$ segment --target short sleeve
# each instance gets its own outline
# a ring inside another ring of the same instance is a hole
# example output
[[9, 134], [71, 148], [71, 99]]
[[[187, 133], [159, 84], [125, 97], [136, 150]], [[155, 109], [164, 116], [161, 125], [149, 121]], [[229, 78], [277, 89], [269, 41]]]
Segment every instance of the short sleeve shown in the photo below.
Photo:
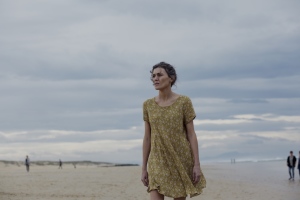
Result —
[[143, 104], [143, 117], [144, 121], [150, 122], [149, 121], [149, 119], [147, 107], [147, 102], [146, 100]]
[[184, 103], [183, 109], [184, 115], [184, 123], [187, 124], [193, 120], [195, 119], [196, 115], [191, 101], [189, 97], [186, 97], [186, 99]]

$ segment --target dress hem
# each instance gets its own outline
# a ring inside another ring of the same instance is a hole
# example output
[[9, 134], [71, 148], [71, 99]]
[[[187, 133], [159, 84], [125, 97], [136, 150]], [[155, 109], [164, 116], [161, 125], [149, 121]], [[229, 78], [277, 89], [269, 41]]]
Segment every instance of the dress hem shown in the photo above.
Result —
[[202, 190], [206, 187], [202, 187], [200, 192], [192, 193], [193, 192], [189, 192], [185, 195], [187, 196], [173, 196], [167, 193], [166, 191], [160, 190], [160, 186], [157, 186], [152, 189], [148, 188], [147, 191], [149, 194], [152, 191], [157, 190], [158, 193], [167, 197], [174, 198], [180, 198], [185, 197], [185, 198], [189, 196], [190, 196], [190, 198], [197, 196], [201, 194], [202, 194], [203, 191]]

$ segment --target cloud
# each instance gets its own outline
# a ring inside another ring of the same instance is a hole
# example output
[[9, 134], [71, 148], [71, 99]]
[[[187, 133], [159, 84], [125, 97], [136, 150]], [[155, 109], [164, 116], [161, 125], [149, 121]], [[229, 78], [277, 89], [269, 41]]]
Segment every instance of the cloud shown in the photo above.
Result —
[[253, 123], [257, 121], [276, 122], [285, 122], [296, 123], [300, 123], [300, 116], [278, 116], [271, 114], [253, 115], [255, 114], [246, 114], [242, 115], [236, 115], [231, 118], [233, 119], [214, 119], [194, 120], [194, 123], [197, 127], [197, 125], [210, 124], [221, 125], [232, 124], [251, 123]]
[[196, 125], [209, 124], [233, 124], [246, 123], [250, 123], [250, 121], [249, 120], [235, 119], [225, 119], [213, 120], [207, 119], [209, 120], [194, 120], [194, 124]]
[[[143, 136], [142, 102], [157, 95], [149, 79], [149, 72], [152, 66], [161, 61], [169, 62], [175, 66], [178, 74], [178, 85], [173, 90], [177, 93], [189, 96], [192, 100], [197, 116], [195, 123], [200, 147], [205, 150], [205, 157], [213, 157], [225, 152], [238, 152], [242, 155], [251, 155], [250, 149], [256, 149], [271, 157], [290, 148], [288, 142], [293, 142], [287, 138], [292, 137], [299, 138], [293, 133], [299, 130], [299, 100], [300, 52], [299, 3], [293, 0], [281, 1], [268, 0], [264, 1], [194, 1], [185, 2], [177, 0], [170, 2], [157, 0], [146, 2], [131, 0], [125, 1], [48, 1], [38, 2], [31, 0], [25, 1], [0, 1], [0, 22], [1, 26], [0, 39], [0, 118], [1, 123], [0, 136], [0, 154], [0, 159], [23, 159], [25, 152], [39, 159], [57, 159], [58, 155], [65, 155], [70, 159], [106, 159], [112, 161], [127, 160], [138, 163], [141, 159], [141, 144], [137, 144]], [[121, 151], [112, 146], [111, 152], [103, 149], [106, 145], [121, 146]], [[94, 150], [90, 149], [88, 143]]]
[[44, 130], [22, 131], [18, 131], [0, 132], [0, 136], [4, 139], [0, 143], [17, 143], [21, 142], [28, 143], [49, 143], [66, 142], [73, 143], [80, 142], [105, 141], [116, 141], [133, 140], [137, 139], [140, 140], [143, 136], [141, 127], [132, 127], [128, 129], [110, 129], [106, 130], [86, 131], [79, 131], [57, 130]]
[[278, 116], [271, 114], [265, 114], [261, 115], [239, 115], [233, 116], [236, 118], [248, 120], [262, 120], [267, 121], [278, 122], [282, 121], [285, 122], [300, 123], [300, 116]]
[[270, 103], [266, 100], [258, 99], [232, 99], [227, 102], [234, 103], [234, 104], [237, 103]]

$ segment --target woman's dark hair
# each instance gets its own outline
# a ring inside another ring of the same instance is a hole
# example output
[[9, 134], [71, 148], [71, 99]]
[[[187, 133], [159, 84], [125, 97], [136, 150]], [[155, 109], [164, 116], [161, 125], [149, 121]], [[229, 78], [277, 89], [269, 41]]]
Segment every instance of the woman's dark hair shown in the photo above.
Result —
[[152, 81], [152, 76], [154, 69], [158, 68], [162, 68], [165, 69], [165, 70], [169, 77], [173, 80], [171, 84], [171, 88], [174, 85], [177, 79], [177, 75], [174, 67], [171, 65], [165, 62], [161, 62], [153, 66], [152, 70], [150, 71], [151, 75], [151, 78], [150, 78]]

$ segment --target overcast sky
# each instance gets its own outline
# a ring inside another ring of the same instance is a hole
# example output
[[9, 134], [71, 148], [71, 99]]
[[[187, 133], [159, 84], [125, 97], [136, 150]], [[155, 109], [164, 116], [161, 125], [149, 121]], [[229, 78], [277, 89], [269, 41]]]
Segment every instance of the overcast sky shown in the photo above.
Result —
[[146, 1], [134, 0], [119, 1], [109, 0], [25, 0], [0, 0], [0, 160], [23, 160], [27, 154], [33, 160], [86, 160], [125, 163], [142, 163], [142, 140], [144, 132], [142, 113], [142, 105], [144, 101], [157, 95], [150, 81], [150, 70], [154, 64], [163, 61], [170, 63], [176, 68], [178, 75], [177, 86], [173, 88], [176, 93], [189, 96], [193, 103], [197, 116], [194, 122], [199, 142], [200, 160], [227, 160], [232, 157], [242, 160], [286, 158], [292, 149], [297, 156], [300, 146], [300, 0], [231, 0], [223, 1], [209, 0], [173, 1], [157, 0]]

